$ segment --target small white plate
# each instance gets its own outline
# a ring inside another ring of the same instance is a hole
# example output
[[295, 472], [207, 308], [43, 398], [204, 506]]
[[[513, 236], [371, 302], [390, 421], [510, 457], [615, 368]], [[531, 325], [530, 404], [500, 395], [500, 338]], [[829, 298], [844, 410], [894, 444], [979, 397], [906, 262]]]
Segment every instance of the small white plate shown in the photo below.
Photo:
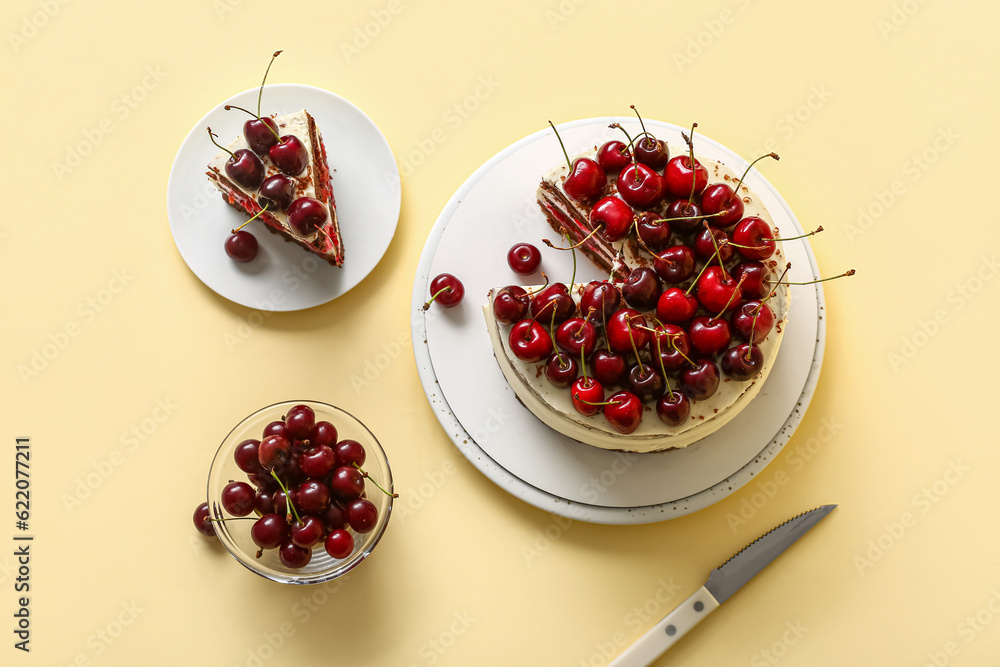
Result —
[[[707, 438], [684, 449], [652, 454], [626, 454], [598, 449], [570, 440], [547, 427], [518, 402], [494, 359], [481, 308], [490, 287], [541, 282], [540, 277], [519, 277], [506, 266], [506, 250], [517, 241], [532, 242], [543, 251], [542, 269], [555, 280], [568, 280], [573, 267], [570, 254], [546, 249], [540, 239], [554, 235], [534, 200], [539, 176], [563, 158], [551, 128], [522, 139], [491, 158], [462, 185], [440, 214], [422, 253], [414, 286], [412, 327], [415, 354], [422, 382], [436, 415], [460, 451], [492, 481], [532, 505], [563, 516], [592, 522], [622, 524], [656, 522], [693, 512], [726, 497], [759, 473], [788, 441], [802, 417], [818, 381], [825, 339], [822, 291], [820, 285], [793, 287], [789, 320], [775, 366], [757, 398], [727, 426]], [[570, 156], [614, 136], [606, 126], [619, 121], [634, 136], [639, 129], [636, 119], [599, 117], [558, 126]], [[419, 310], [428, 295], [430, 278], [442, 272], [454, 273], [466, 287], [465, 301], [458, 308]], [[765, 179], [754, 171], [746, 182], [763, 200], [784, 237], [802, 231], [789, 207]], [[803, 282], [819, 275], [808, 241], [785, 242], [785, 254], [793, 266], [788, 280]], [[748, 163], [718, 143], [699, 135], [695, 138], [698, 153], [723, 162], [739, 173]], [[669, 143], [683, 145], [678, 126], [647, 120], [646, 125]], [[582, 254], [578, 259], [577, 282], [604, 278]]]
[[257, 238], [261, 249], [256, 260], [242, 265], [226, 256], [223, 245], [231, 230], [246, 222], [246, 216], [227, 204], [206, 176], [207, 165], [218, 151], [208, 138], [206, 128], [210, 125], [224, 146], [240, 134], [247, 115], [237, 110], [226, 111], [223, 105], [234, 104], [254, 111], [257, 106], [258, 87], [233, 96], [206, 114], [191, 130], [178, 151], [169, 177], [167, 197], [168, 218], [175, 243], [186, 264], [205, 285], [220, 295], [243, 306], [270, 311], [296, 311], [329, 302], [356, 286], [374, 269], [391, 243], [399, 218], [401, 198], [399, 174], [392, 151], [379, 129], [357, 106], [326, 90], [299, 84], [275, 84], [264, 87], [262, 113], [282, 115], [305, 109], [314, 117], [326, 147], [345, 254], [344, 266], [338, 269], [253, 222], [247, 227]]

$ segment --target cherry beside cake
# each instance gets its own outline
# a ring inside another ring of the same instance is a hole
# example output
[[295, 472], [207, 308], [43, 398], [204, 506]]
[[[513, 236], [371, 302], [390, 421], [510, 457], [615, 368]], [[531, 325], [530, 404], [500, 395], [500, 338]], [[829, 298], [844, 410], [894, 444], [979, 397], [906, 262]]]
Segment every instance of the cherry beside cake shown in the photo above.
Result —
[[760, 197], [743, 184], [742, 179], [722, 162], [695, 156], [692, 138], [682, 134], [687, 145], [669, 145], [647, 132], [596, 147], [564, 162], [543, 176], [536, 198], [552, 229], [609, 274], [609, 280], [527, 286], [510, 285], [491, 290], [484, 311], [498, 365], [521, 402], [547, 425], [576, 440], [605, 449], [645, 452], [684, 447], [711, 434], [733, 419], [759, 392], [776, 359], [790, 303], [788, 284], [782, 280], [787, 264], [771, 217]]

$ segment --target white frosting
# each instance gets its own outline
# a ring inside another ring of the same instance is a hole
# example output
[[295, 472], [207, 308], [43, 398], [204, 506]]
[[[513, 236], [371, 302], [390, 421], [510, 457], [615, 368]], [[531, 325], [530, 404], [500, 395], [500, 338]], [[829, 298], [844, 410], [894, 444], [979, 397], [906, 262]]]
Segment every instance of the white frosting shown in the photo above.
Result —
[[[483, 309], [494, 353], [501, 369], [518, 398], [536, 416], [558, 432], [584, 443], [606, 449], [646, 452], [685, 447], [715, 432], [735, 417], [759, 392], [775, 361], [788, 314], [790, 295], [788, 285], [781, 285], [768, 303], [775, 314], [775, 324], [768, 336], [759, 345], [764, 357], [763, 369], [755, 378], [744, 382], [733, 380], [720, 371], [720, 384], [715, 394], [703, 401], [691, 401], [691, 416], [680, 426], [669, 426], [660, 420], [651, 404], [644, 405], [643, 418], [637, 430], [630, 434], [621, 434], [611, 426], [600, 412], [592, 417], [584, 416], [573, 407], [569, 389], [561, 389], [549, 382], [542, 369], [545, 363], [527, 363], [520, 360], [510, 350], [508, 340], [511, 327], [498, 322], [493, 313], [492, 303], [496, 290], [492, 290]], [[722, 181], [734, 187], [740, 177], [722, 163], [700, 157], [699, 161], [709, 170], [709, 184]], [[759, 198], [744, 185], [741, 194], [745, 207], [744, 216], [758, 216], [773, 228], [773, 220]], [[626, 264], [634, 267], [638, 258], [651, 259], [646, 252], [623, 240], [611, 245], [623, 253]], [[780, 241], [774, 254], [767, 262], [771, 268], [772, 280], [782, 273], [786, 262]], [[544, 180], [561, 189], [569, 169], [563, 164], [545, 173]], [[574, 300], [579, 301], [582, 285], [573, 290]], [[594, 157], [595, 148], [575, 157]], [[608, 397], [614, 390], [605, 389]]]
[[[274, 118], [279, 136], [294, 135], [301, 141], [309, 156], [306, 167], [300, 174], [292, 176], [287, 174], [295, 185], [294, 199], [302, 197], [316, 198], [315, 180], [313, 172], [313, 162], [312, 158], [314, 149], [310, 135], [308, 119], [305, 110]], [[225, 175], [225, 164], [231, 156], [225, 151], [220, 151], [210, 162], [208, 166], [209, 170], [227, 178], [235, 187], [256, 201], [257, 191], [246, 189]], [[317, 231], [307, 236], [301, 236], [288, 224], [288, 217], [285, 211], [274, 211], [269, 209], [267, 213], [273, 216], [287, 232], [307, 242], [312, 243], [321, 232]], [[266, 154], [261, 159], [265, 169], [265, 179], [278, 173], [282, 173]], [[242, 133], [226, 147], [231, 152], [241, 149], [250, 149]]]

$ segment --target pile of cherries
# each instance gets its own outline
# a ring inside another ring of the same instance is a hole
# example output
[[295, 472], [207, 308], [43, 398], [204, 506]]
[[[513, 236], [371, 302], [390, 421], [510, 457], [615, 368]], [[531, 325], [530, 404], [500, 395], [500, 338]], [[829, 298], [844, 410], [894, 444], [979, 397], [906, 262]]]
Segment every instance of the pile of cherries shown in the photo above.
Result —
[[[509, 286], [496, 291], [492, 307], [497, 320], [511, 326], [507, 341], [514, 356], [527, 363], [544, 364], [544, 374], [553, 385], [570, 390], [575, 409], [586, 416], [602, 412], [611, 426], [621, 433], [633, 433], [641, 422], [645, 404], [651, 403], [662, 422], [675, 427], [689, 419], [692, 401], [704, 401], [715, 394], [723, 380], [750, 381], [763, 369], [764, 357], [759, 346], [776, 324], [776, 314], [768, 302], [775, 294], [777, 263], [775, 231], [759, 216], [743, 216], [742, 179], [734, 188], [725, 182], [709, 183], [708, 171], [694, 156], [692, 139], [684, 134], [690, 153], [671, 158], [666, 144], [646, 131], [628, 142], [610, 141], [600, 147], [594, 160], [584, 157], [574, 160], [562, 187], [569, 196], [590, 206], [590, 228], [609, 243], [626, 240], [645, 251], [648, 265], [633, 268], [622, 282], [592, 281], [585, 285], [548, 284], [530, 294], [520, 286]], [[588, 239], [576, 238], [577, 246]]]
[[[267, 549], [277, 549], [280, 560], [286, 567], [300, 569], [311, 561], [312, 548], [321, 543], [332, 558], [343, 559], [351, 555], [354, 548], [354, 533], [369, 533], [378, 523], [378, 507], [366, 498], [365, 480], [370, 479], [362, 467], [366, 459], [365, 449], [359, 442], [349, 439], [338, 440], [338, 430], [328, 421], [316, 421], [313, 409], [306, 405], [296, 405], [280, 420], [269, 423], [264, 429], [261, 439], [246, 439], [234, 449], [235, 463], [247, 476], [249, 481], [230, 481], [221, 492], [220, 504], [230, 516], [240, 518], [253, 514], [257, 517], [250, 530], [252, 540], [259, 548], [257, 558]], [[203, 503], [195, 510], [194, 521], [199, 531], [207, 535], [215, 535], [207, 503]]]
[[[289, 225], [299, 236], [306, 237], [323, 228], [329, 220], [329, 212], [323, 203], [312, 197], [296, 197], [296, 183], [293, 177], [302, 173], [309, 164], [309, 155], [302, 141], [293, 134], [279, 135], [277, 124], [272, 118], [260, 115], [260, 103], [267, 71], [259, 92], [257, 113], [232, 105], [226, 105], [225, 110], [238, 109], [254, 117], [243, 124], [243, 135], [249, 147], [233, 152], [215, 142], [216, 135], [208, 128], [210, 138], [215, 145], [231, 155], [224, 166], [227, 176], [244, 190], [256, 193], [255, 198], [261, 210], [238, 229], [232, 231], [225, 244], [226, 253], [237, 262], [249, 262], [257, 256], [259, 246], [256, 238], [242, 227], [265, 211], [272, 213], [285, 210]], [[266, 178], [265, 156], [279, 170]], [[281, 52], [277, 50], [272, 57], [271, 64]]]

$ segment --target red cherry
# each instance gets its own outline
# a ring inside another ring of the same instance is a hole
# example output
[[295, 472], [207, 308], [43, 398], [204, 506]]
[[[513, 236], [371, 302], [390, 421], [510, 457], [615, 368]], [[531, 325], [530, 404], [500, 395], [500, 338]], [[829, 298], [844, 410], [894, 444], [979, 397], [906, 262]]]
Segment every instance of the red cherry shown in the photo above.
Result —
[[640, 163], [644, 164], [655, 170], [661, 169], [668, 164], [669, 156], [668, 148], [664, 142], [646, 133], [645, 135], [638, 137], [634, 148], [636, 160]]
[[545, 375], [550, 382], [557, 387], [564, 388], [568, 388], [577, 378], [579, 374], [578, 369], [579, 364], [574, 358], [563, 352], [555, 352], [549, 358], [545, 366]]
[[250, 473], [262, 472], [263, 470], [259, 463], [258, 450], [260, 441], [255, 439], [247, 439], [238, 444], [234, 451], [234, 458], [237, 465], [243, 472]]
[[646, 209], [653, 208], [662, 199], [665, 191], [662, 178], [653, 168], [641, 163], [636, 163], [628, 166], [621, 171], [616, 181], [619, 194], [624, 201], [636, 209]]
[[308, 164], [309, 157], [305, 147], [300, 139], [294, 135], [285, 135], [280, 137], [279, 141], [268, 149], [268, 153], [271, 160], [279, 169], [287, 174], [295, 176], [303, 172]]
[[278, 435], [268, 435], [262, 439], [258, 449], [258, 455], [261, 466], [266, 470], [270, 470], [287, 462], [291, 457], [291, 444], [285, 437]]
[[618, 172], [632, 162], [632, 155], [624, 141], [612, 140], [603, 144], [598, 150], [596, 156], [598, 164], [604, 169], [606, 173]]
[[203, 502], [197, 506], [193, 516], [194, 525], [199, 532], [206, 536], [213, 537], [217, 537], [213, 523], [210, 519], [210, 514], [209, 507], [207, 502]]
[[703, 261], [707, 261], [715, 255], [718, 247], [718, 254], [722, 262], [727, 262], [733, 257], [733, 250], [732, 246], [728, 244], [728, 236], [723, 230], [715, 228], [703, 229], [696, 235], [693, 246], [693, 250], [696, 257]]
[[304, 516], [301, 523], [297, 523], [292, 526], [290, 530], [290, 538], [292, 543], [303, 548], [310, 549], [322, 539], [325, 531], [322, 521], [317, 516]]
[[607, 241], [613, 243], [626, 237], [633, 223], [633, 210], [626, 202], [616, 196], [607, 196], [597, 202], [590, 212], [589, 218], [592, 228], [601, 227], [600, 235]]
[[712, 215], [724, 212], [724, 214], [706, 219], [711, 227], [723, 228], [731, 226], [742, 218], [744, 210], [743, 200], [738, 196], [729, 185], [720, 182], [712, 184], [705, 188], [701, 198], [701, 209], [703, 214]]
[[554, 323], [559, 324], [572, 316], [576, 309], [576, 305], [569, 293], [567, 285], [561, 283], [554, 283], [537, 293], [530, 299], [529, 312], [532, 317], [546, 324]]
[[272, 118], [264, 116], [264, 117], [249, 119], [243, 124], [243, 135], [252, 151], [262, 157], [268, 153], [269, 148], [277, 144], [278, 140], [277, 132], [278, 130], [276, 123]]
[[578, 158], [572, 162], [569, 174], [563, 182], [563, 190], [573, 199], [579, 201], [587, 201], [595, 199], [600, 196], [606, 186], [606, 175], [602, 167], [592, 159], [586, 158]]
[[599, 323], [605, 322], [617, 309], [621, 301], [621, 293], [615, 285], [608, 281], [591, 281], [586, 286], [580, 300], [580, 312], [592, 321]]
[[337, 529], [332, 531], [327, 537], [324, 546], [326, 551], [332, 558], [339, 559], [344, 559], [352, 554], [354, 547], [354, 541], [352, 536], [347, 530], [341, 529]]
[[671, 426], [677, 426], [687, 420], [690, 413], [690, 401], [687, 396], [680, 392], [675, 391], [664, 395], [656, 402], [656, 410], [657, 414], [664, 423]]
[[758, 262], [746, 262], [738, 265], [731, 271], [731, 275], [738, 282], [742, 280], [742, 291], [744, 299], [763, 299], [771, 291], [767, 280], [771, 272], [765, 264]]
[[608, 397], [607, 404], [603, 406], [603, 412], [606, 419], [613, 428], [622, 434], [629, 434], [635, 431], [641, 422], [643, 408], [642, 403], [636, 395], [627, 391], [620, 391]]
[[695, 273], [695, 256], [689, 247], [682, 245], [675, 245], [660, 252], [654, 261], [653, 268], [662, 279], [669, 283], [678, 284], [690, 278]]
[[[664, 324], [657, 328], [657, 332], [649, 348], [654, 354], [658, 353], [657, 365], [662, 367], [664, 371], [669, 372], [681, 370], [689, 366], [690, 344], [687, 333], [681, 328], [675, 325]], [[660, 341], [657, 349], [656, 341]]]
[[708, 170], [695, 158], [693, 170], [690, 155], [679, 155], [669, 160], [664, 170], [664, 179], [666, 192], [670, 197], [686, 199], [691, 196], [692, 184], [694, 184], [694, 193], [697, 197], [707, 186], [709, 176]]
[[336, 455], [337, 462], [337, 466], [363, 466], [366, 460], [366, 452], [363, 446], [358, 441], [351, 439], [346, 439], [337, 443], [333, 448]]
[[620, 354], [603, 349], [597, 349], [591, 357], [589, 366], [592, 370], [594, 378], [604, 387], [621, 386], [627, 381], [628, 366], [624, 357]]
[[629, 389], [642, 401], [648, 401], [659, 397], [665, 389], [664, 377], [650, 365], [646, 364], [642, 365], [637, 364], [629, 370], [628, 381]]
[[257, 202], [262, 207], [267, 207], [269, 211], [279, 211], [287, 209], [293, 201], [295, 193], [295, 184], [288, 176], [279, 173], [266, 178], [261, 184], [257, 196]]
[[656, 213], [648, 211], [638, 213], [634, 217], [637, 235], [647, 251], [657, 253], [666, 248], [669, 244], [671, 229], [669, 222]]
[[553, 346], [551, 339], [544, 327], [535, 320], [522, 320], [513, 326], [508, 337], [508, 344], [513, 354], [519, 359], [528, 363], [535, 363], [545, 360], [552, 354]]
[[672, 227], [675, 231], [682, 232], [690, 232], [701, 226], [702, 214], [701, 208], [695, 203], [689, 202], [686, 198], [673, 201], [667, 208], [663, 217], [669, 220]]
[[764, 361], [762, 352], [758, 346], [751, 347], [747, 344], [740, 344], [729, 349], [722, 355], [721, 360], [722, 371], [732, 378], [741, 381], [750, 380], [762, 370]]
[[518, 286], [508, 286], [498, 290], [493, 302], [493, 312], [497, 320], [504, 324], [511, 325], [525, 317], [528, 311], [530, 300], [525, 290]]
[[714, 265], [706, 269], [699, 280], [696, 291], [698, 301], [708, 310], [713, 313], [720, 313], [729, 310], [739, 304], [742, 296], [741, 286], [719, 266]]
[[695, 367], [689, 367], [681, 373], [681, 388], [692, 398], [696, 400], [705, 400], [712, 396], [717, 391], [720, 381], [719, 369], [711, 359], [703, 359], [695, 362]]
[[775, 321], [775, 315], [770, 306], [757, 300], [751, 300], [742, 303], [732, 312], [731, 323], [734, 330], [743, 340], [757, 344], [763, 341], [773, 328]]
[[377, 507], [370, 501], [363, 498], [359, 498], [348, 503], [344, 512], [345, 518], [352, 529], [359, 533], [368, 533], [373, 529], [377, 523], [378, 515]]
[[591, 322], [582, 318], [571, 318], [559, 325], [555, 332], [555, 342], [557, 346], [575, 359], [579, 359], [582, 349], [584, 356], [589, 357], [595, 349], [597, 340], [596, 329]]
[[427, 310], [432, 302], [436, 302], [445, 308], [450, 308], [456, 306], [462, 299], [464, 295], [464, 287], [460, 280], [453, 275], [448, 273], [442, 273], [435, 277], [431, 282], [429, 288], [432, 296], [430, 300], [424, 304], [423, 309]]
[[287, 213], [289, 226], [300, 236], [310, 236], [326, 225], [329, 219], [329, 214], [325, 205], [318, 200], [310, 197], [302, 197], [295, 200], [288, 206]]
[[335, 426], [327, 421], [317, 421], [313, 426], [308, 436], [308, 440], [312, 446], [332, 446], [337, 442], [338, 432]]
[[253, 541], [259, 548], [266, 549], [273, 549], [278, 547], [286, 538], [288, 534], [288, 526], [285, 520], [284, 516], [279, 516], [276, 512], [264, 515], [255, 522], [251, 529], [251, 537]]
[[601, 411], [602, 405], [598, 405], [604, 401], [604, 390], [600, 383], [592, 377], [582, 378], [576, 380], [573, 384], [570, 391], [574, 408], [583, 415], [592, 416]]
[[301, 569], [310, 563], [312, 553], [310, 549], [301, 547], [289, 540], [281, 544], [279, 548], [279, 557], [282, 563], [287, 567], [291, 569]]
[[288, 411], [285, 417], [285, 421], [286, 437], [296, 440], [304, 440], [308, 438], [315, 423], [315, 413], [313, 409], [307, 405], [301, 404], [293, 407]]
[[221, 494], [221, 504], [226, 511], [236, 517], [245, 517], [253, 511], [256, 497], [256, 492], [251, 485], [245, 482], [234, 481], [226, 485]]
[[738, 223], [732, 233], [733, 243], [737, 245], [739, 253], [749, 260], [764, 260], [770, 258], [776, 250], [775, 235], [770, 226], [761, 218], [754, 216], [748, 216]]
[[334, 467], [336, 463], [336, 456], [331, 447], [327, 445], [317, 445], [309, 448], [302, 452], [299, 459], [301, 471], [308, 477], [316, 480], [324, 478]]
[[727, 321], [721, 318], [712, 318], [704, 316], [694, 318], [688, 332], [692, 347], [699, 353], [705, 355], [714, 355], [726, 349], [731, 341], [731, 332]]
[[639, 310], [653, 310], [662, 292], [662, 285], [659, 278], [654, 270], [648, 267], [640, 266], [632, 270], [621, 287], [622, 296], [628, 305]]
[[541, 255], [537, 247], [528, 243], [518, 243], [511, 247], [507, 256], [508, 263], [511, 269], [520, 274], [527, 275], [536, 271], [541, 261]]
[[646, 319], [636, 310], [626, 307], [615, 312], [607, 323], [606, 334], [608, 342], [612, 350], [621, 353], [628, 353], [633, 351], [633, 347], [638, 348], [643, 347], [648, 343], [649, 333], [646, 329]]
[[657, 302], [656, 313], [657, 318], [660, 322], [672, 324], [683, 324], [693, 317], [698, 307], [698, 300], [678, 287], [666, 289]]
[[330, 480], [330, 489], [337, 498], [342, 501], [349, 501], [360, 497], [364, 493], [365, 487], [364, 477], [358, 469], [350, 466], [340, 466], [334, 470], [333, 474]]
[[225, 242], [224, 246], [226, 254], [235, 261], [240, 263], [244, 263], [254, 260], [258, 254], [259, 245], [255, 236], [250, 232], [243, 230], [238, 230], [228, 236]]

